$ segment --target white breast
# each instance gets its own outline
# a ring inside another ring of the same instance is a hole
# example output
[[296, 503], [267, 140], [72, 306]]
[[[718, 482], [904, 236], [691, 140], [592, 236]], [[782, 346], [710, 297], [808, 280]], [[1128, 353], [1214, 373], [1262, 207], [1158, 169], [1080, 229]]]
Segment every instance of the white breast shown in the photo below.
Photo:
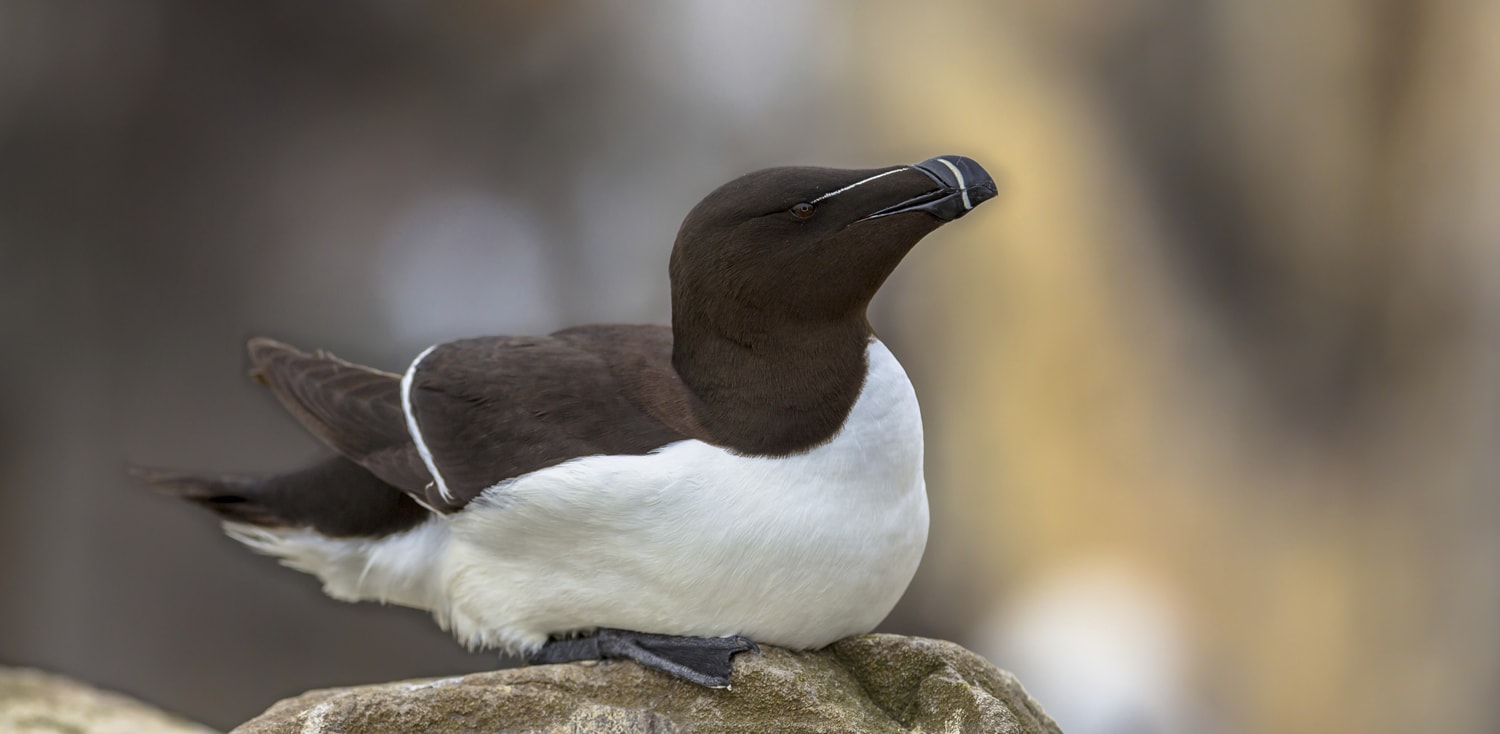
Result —
[[876, 339], [868, 348], [869, 374], [842, 432], [830, 442], [804, 454], [786, 458], [743, 457], [695, 440], [676, 442], [650, 455], [588, 457], [501, 483], [450, 520], [453, 535], [441, 563], [441, 598], [434, 612], [470, 645], [532, 650], [552, 634], [601, 626], [669, 634], [705, 636], [742, 634], [761, 642], [793, 648], [815, 647], [872, 629], [892, 609], [913, 576], [925, 545], [928, 523], [920, 413], [910, 382], [890, 351]]

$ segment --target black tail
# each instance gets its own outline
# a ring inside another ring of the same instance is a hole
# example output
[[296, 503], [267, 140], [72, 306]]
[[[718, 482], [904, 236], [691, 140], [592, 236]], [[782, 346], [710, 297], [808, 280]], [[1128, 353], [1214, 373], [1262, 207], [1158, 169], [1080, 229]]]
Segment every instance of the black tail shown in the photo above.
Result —
[[203, 475], [135, 467], [131, 472], [162, 494], [180, 497], [210, 509], [225, 520], [267, 527], [305, 527], [330, 537], [380, 537], [412, 528], [431, 514], [400, 489], [386, 483], [361, 466], [341, 457], [333, 457], [298, 471], [264, 478], [228, 475]]

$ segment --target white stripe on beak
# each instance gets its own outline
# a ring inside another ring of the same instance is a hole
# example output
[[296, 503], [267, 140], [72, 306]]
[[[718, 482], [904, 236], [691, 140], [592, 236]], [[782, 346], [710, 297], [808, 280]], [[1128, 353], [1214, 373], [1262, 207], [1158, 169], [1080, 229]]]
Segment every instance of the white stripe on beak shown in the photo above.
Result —
[[965, 210], [972, 210], [972, 205], [967, 190], [966, 184], [963, 175], [956, 166], [943, 157], [937, 159], [946, 166], [955, 174], [962, 197]]

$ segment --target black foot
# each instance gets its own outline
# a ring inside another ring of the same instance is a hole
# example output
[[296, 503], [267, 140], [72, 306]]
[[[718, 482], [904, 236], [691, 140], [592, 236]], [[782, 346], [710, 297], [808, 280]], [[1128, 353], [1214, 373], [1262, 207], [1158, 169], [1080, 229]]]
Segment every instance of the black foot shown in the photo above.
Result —
[[528, 659], [531, 664], [546, 664], [605, 659], [630, 659], [646, 667], [707, 687], [728, 688], [730, 684], [731, 659], [734, 654], [747, 651], [759, 652], [758, 645], [745, 637], [687, 637], [641, 633], [602, 628], [590, 636], [552, 640]]

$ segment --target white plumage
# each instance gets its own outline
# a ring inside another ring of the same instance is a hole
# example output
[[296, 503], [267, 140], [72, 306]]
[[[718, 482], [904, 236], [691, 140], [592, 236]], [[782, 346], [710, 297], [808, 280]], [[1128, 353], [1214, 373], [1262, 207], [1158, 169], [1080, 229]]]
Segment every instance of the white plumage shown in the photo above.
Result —
[[873, 629], [891, 610], [911, 580], [924, 549], [928, 527], [920, 411], [905, 372], [884, 344], [872, 339], [867, 350], [869, 368], [861, 393], [842, 429], [831, 441], [803, 454], [778, 458], [741, 456], [696, 440], [678, 441], [648, 455], [583, 457], [499, 483], [457, 514], [437, 515], [412, 530], [378, 539], [334, 540], [306, 531], [229, 525], [230, 534], [259, 551], [281, 557], [286, 565], [318, 575], [329, 595], [346, 601], [373, 600], [427, 609], [468, 645], [529, 653], [553, 634], [605, 627], [687, 636], [743, 635], [759, 642], [791, 648], [811, 648]]

